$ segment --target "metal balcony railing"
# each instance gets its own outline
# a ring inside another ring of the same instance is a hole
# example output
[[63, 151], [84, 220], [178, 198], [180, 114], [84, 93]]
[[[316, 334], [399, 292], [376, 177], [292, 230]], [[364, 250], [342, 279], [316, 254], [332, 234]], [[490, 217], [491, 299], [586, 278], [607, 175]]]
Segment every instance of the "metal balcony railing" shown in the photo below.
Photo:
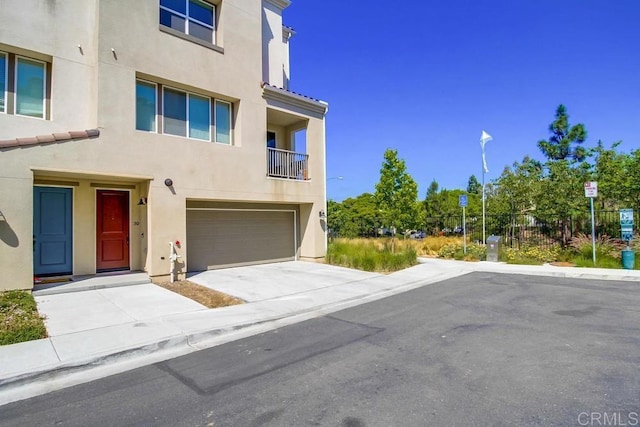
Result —
[[300, 180], [308, 180], [308, 154], [295, 152], [279, 149], [271, 148], [267, 148], [267, 176], [287, 179]]

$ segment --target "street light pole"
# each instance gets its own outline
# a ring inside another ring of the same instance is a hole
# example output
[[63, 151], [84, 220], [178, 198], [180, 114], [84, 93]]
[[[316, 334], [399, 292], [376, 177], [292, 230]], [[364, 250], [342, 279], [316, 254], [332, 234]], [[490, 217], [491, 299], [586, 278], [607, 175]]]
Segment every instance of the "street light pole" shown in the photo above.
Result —
[[484, 166], [483, 164], [482, 175], [482, 244], [484, 245], [486, 241], [485, 236], [486, 232], [485, 227], [486, 222], [485, 211], [485, 171]]
[[486, 243], [486, 216], [485, 201], [486, 197], [485, 186], [485, 173], [488, 172], [485, 153], [485, 144], [493, 139], [486, 131], [482, 130], [481, 138], [480, 140], [482, 152], [482, 216], [482, 244], [485, 245]]

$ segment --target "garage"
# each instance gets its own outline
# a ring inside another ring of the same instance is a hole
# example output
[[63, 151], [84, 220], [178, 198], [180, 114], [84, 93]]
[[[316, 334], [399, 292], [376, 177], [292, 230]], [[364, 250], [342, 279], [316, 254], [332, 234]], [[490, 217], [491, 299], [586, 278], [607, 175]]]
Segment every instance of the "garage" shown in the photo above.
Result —
[[189, 208], [187, 212], [187, 272], [246, 265], [296, 260], [296, 212], [292, 210], [265, 209], [261, 210]]

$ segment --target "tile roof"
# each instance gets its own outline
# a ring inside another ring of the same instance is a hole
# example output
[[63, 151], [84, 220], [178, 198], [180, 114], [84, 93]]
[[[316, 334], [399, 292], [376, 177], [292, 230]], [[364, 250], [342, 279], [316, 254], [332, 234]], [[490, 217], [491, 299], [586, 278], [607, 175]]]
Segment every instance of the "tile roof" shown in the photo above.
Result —
[[324, 102], [320, 100], [312, 97], [311, 97], [285, 89], [281, 87], [276, 86], [266, 82], [262, 82], [261, 85], [262, 88], [268, 87], [272, 88], [291, 94], [308, 99], [309, 100], [316, 102]]
[[99, 129], [90, 129], [82, 131], [73, 131], [49, 134], [32, 137], [20, 138], [5, 140], [0, 140], [0, 150], [19, 147], [26, 147], [36, 145], [73, 140], [92, 139], [99, 137], [100, 133]]

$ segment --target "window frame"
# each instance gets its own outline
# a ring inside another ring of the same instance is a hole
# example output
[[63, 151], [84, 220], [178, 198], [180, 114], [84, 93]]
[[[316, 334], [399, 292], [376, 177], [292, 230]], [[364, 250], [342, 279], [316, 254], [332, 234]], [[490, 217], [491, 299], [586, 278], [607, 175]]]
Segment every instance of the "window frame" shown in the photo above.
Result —
[[4, 103], [0, 110], [0, 114], [8, 114], [8, 97], [9, 75], [9, 53], [2, 51], [0, 51], [0, 57], [4, 57], [4, 71], [3, 87], [4, 89], [1, 94]]
[[[15, 116], [26, 117], [37, 119], [46, 120], [48, 116], [47, 105], [47, 100], [48, 88], [47, 84], [48, 76], [48, 63], [44, 61], [17, 54], [16, 53], [14, 61], [13, 93], [13, 113]], [[43, 94], [42, 99], [42, 117], [22, 114], [18, 114], [18, 79], [19, 81], [18, 67], [21, 59], [42, 64], [43, 68], [43, 83], [42, 90]]]
[[[217, 21], [218, 5], [207, 1], [199, 0], [183, 0], [185, 4], [185, 13], [180, 12], [163, 5], [159, 4], [159, 11], [163, 10], [180, 17], [185, 20], [185, 31], [180, 30], [160, 23], [160, 26], [185, 35], [198, 41], [211, 44], [211, 45], [215, 46], [217, 41]], [[192, 1], [200, 4], [212, 9], [212, 24], [210, 25], [195, 18], [190, 16], [189, 5]], [[210, 41], [193, 35], [190, 30], [191, 22], [211, 30], [212, 36]]]

